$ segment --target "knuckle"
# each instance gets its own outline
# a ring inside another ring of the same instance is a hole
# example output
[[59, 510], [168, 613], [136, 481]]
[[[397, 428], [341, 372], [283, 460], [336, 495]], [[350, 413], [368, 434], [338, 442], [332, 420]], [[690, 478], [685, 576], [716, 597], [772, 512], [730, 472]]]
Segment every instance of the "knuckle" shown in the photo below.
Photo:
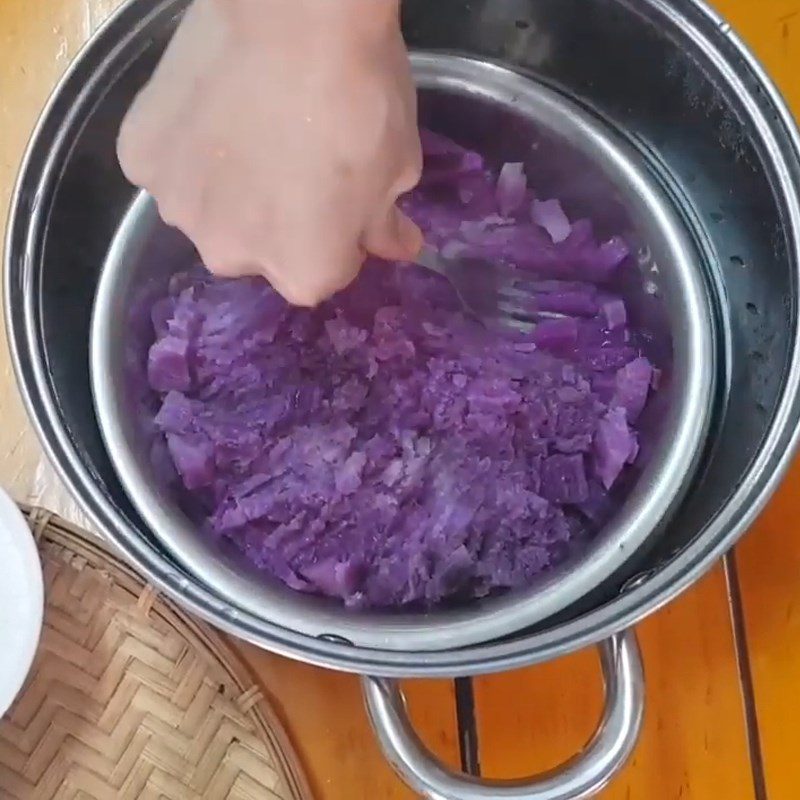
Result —
[[221, 278], [233, 278], [244, 277], [247, 273], [246, 271], [232, 262], [210, 258], [204, 258], [204, 263], [209, 272]]
[[132, 183], [141, 186], [150, 181], [155, 173], [156, 169], [155, 164], [158, 158], [157, 148], [152, 146], [137, 120], [138, 114], [133, 108], [124, 119], [118, 133], [116, 144], [117, 159], [125, 177]]
[[281, 281], [280, 279], [273, 278], [269, 278], [272, 287], [291, 305], [306, 308], [312, 308], [317, 306], [324, 299], [318, 293], [311, 290], [311, 287], [302, 287]]
[[180, 202], [175, 196], [157, 196], [156, 198], [159, 214], [166, 225], [179, 228], [190, 235], [189, 230], [191, 227], [190, 220], [186, 219], [182, 211]]
[[221, 258], [212, 258], [206, 257], [203, 260], [207, 269], [214, 275], [221, 278], [238, 278], [245, 277], [253, 273], [238, 262]]
[[251, 257], [239, 246], [225, 237], [220, 235], [206, 233], [206, 235], [194, 238], [189, 236], [193, 241], [203, 263], [210, 273], [221, 278], [237, 278], [251, 276], [263, 275], [264, 271], [259, 268], [257, 260]]
[[234, 272], [231, 259], [225, 257], [225, 253], [214, 241], [201, 237], [192, 237], [190, 232], [186, 233], [193, 241], [200, 257], [206, 268], [213, 274], [222, 277], [231, 277]]
[[148, 183], [152, 173], [147, 167], [149, 159], [145, 158], [141, 152], [141, 147], [132, 136], [127, 134], [123, 131], [120, 135], [117, 142], [117, 157], [123, 173], [128, 181], [143, 188]]
[[421, 150], [418, 155], [413, 152], [401, 168], [399, 175], [395, 184], [394, 189], [398, 195], [403, 194], [415, 188], [422, 178], [423, 167], [423, 163]]
[[204, 225], [201, 213], [197, 201], [197, 196], [185, 187], [176, 188], [173, 182], [166, 182], [160, 183], [154, 180], [149, 190], [151, 194], [156, 200], [160, 216], [165, 223], [178, 228], [191, 238], [209, 238], [203, 235], [208, 230], [208, 224]]

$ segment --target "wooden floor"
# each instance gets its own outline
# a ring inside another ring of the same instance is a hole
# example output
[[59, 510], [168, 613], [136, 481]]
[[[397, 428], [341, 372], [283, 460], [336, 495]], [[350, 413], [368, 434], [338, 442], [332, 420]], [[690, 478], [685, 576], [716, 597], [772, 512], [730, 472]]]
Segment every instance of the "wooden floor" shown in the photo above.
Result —
[[[798, 800], [800, 793], [800, 470], [797, 464], [768, 510], [733, 555], [694, 589], [640, 627], [648, 680], [648, 708], [643, 738], [631, 764], [603, 797], [613, 800]], [[599, 669], [594, 653], [588, 652], [537, 668], [475, 681], [411, 682], [407, 688], [417, 726], [431, 747], [449, 761], [489, 776], [515, 777], [554, 765], [580, 748], [598, 718], [601, 701]], [[356, 679], [300, 665], [242, 646], [243, 651], [276, 703], [306, 764], [319, 800], [376, 800], [411, 797], [381, 759], [367, 724]], [[47, 93], [86, 37], [109, 12], [117, 0], [0, 0], [0, 218], [5, 218], [8, 195], [27, 136]], [[794, 108], [800, 113], [800, 0], [718, 0], [717, 4], [770, 69]], [[41, 456], [22, 412], [3, 345], [0, 361], [0, 407], [2, 413], [0, 481], [21, 499], [41, 496]]]

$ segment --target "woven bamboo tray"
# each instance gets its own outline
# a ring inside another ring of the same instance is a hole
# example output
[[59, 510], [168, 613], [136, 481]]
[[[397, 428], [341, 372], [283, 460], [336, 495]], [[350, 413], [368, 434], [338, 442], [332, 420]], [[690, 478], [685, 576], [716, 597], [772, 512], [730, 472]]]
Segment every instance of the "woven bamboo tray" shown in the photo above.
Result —
[[11, 800], [126, 800], [134, 798], [166, 800], [312, 800], [301, 767], [278, 720], [245, 667], [221, 636], [161, 597], [136, 574], [103, 547], [63, 521], [46, 512], [24, 508], [38, 542], [43, 563], [46, 597], [45, 623], [37, 659], [24, 690], [0, 726], [0, 798]]

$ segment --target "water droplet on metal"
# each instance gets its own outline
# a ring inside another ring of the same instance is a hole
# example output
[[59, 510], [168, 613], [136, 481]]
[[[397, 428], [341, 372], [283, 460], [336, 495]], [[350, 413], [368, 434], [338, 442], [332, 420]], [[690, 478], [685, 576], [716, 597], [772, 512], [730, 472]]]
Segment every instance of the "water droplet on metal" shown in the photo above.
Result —
[[625, 582], [621, 588], [620, 594], [635, 590], [645, 583], [655, 572], [655, 570], [649, 570], [634, 576]]
[[323, 641], [335, 644], [344, 645], [352, 647], [354, 646], [353, 642], [343, 637], [339, 636], [335, 634], [320, 634], [317, 638]]

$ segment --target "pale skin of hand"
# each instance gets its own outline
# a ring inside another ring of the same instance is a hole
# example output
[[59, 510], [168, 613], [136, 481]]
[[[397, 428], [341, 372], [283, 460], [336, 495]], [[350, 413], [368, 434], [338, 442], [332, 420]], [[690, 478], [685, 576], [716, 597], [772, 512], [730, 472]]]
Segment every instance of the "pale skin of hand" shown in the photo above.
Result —
[[419, 229], [396, 208], [397, 197], [418, 183], [422, 162], [415, 91], [408, 56], [400, 30], [398, 0], [194, 0], [150, 82], [137, 97], [123, 123], [118, 142], [119, 161], [130, 182], [151, 192], [165, 221], [181, 229], [193, 242], [209, 270], [223, 276], [264, 275], [289, 302], [312, 307], [351, 283], [368, 253], [390, 260], [414, 260], [423, 242]]

